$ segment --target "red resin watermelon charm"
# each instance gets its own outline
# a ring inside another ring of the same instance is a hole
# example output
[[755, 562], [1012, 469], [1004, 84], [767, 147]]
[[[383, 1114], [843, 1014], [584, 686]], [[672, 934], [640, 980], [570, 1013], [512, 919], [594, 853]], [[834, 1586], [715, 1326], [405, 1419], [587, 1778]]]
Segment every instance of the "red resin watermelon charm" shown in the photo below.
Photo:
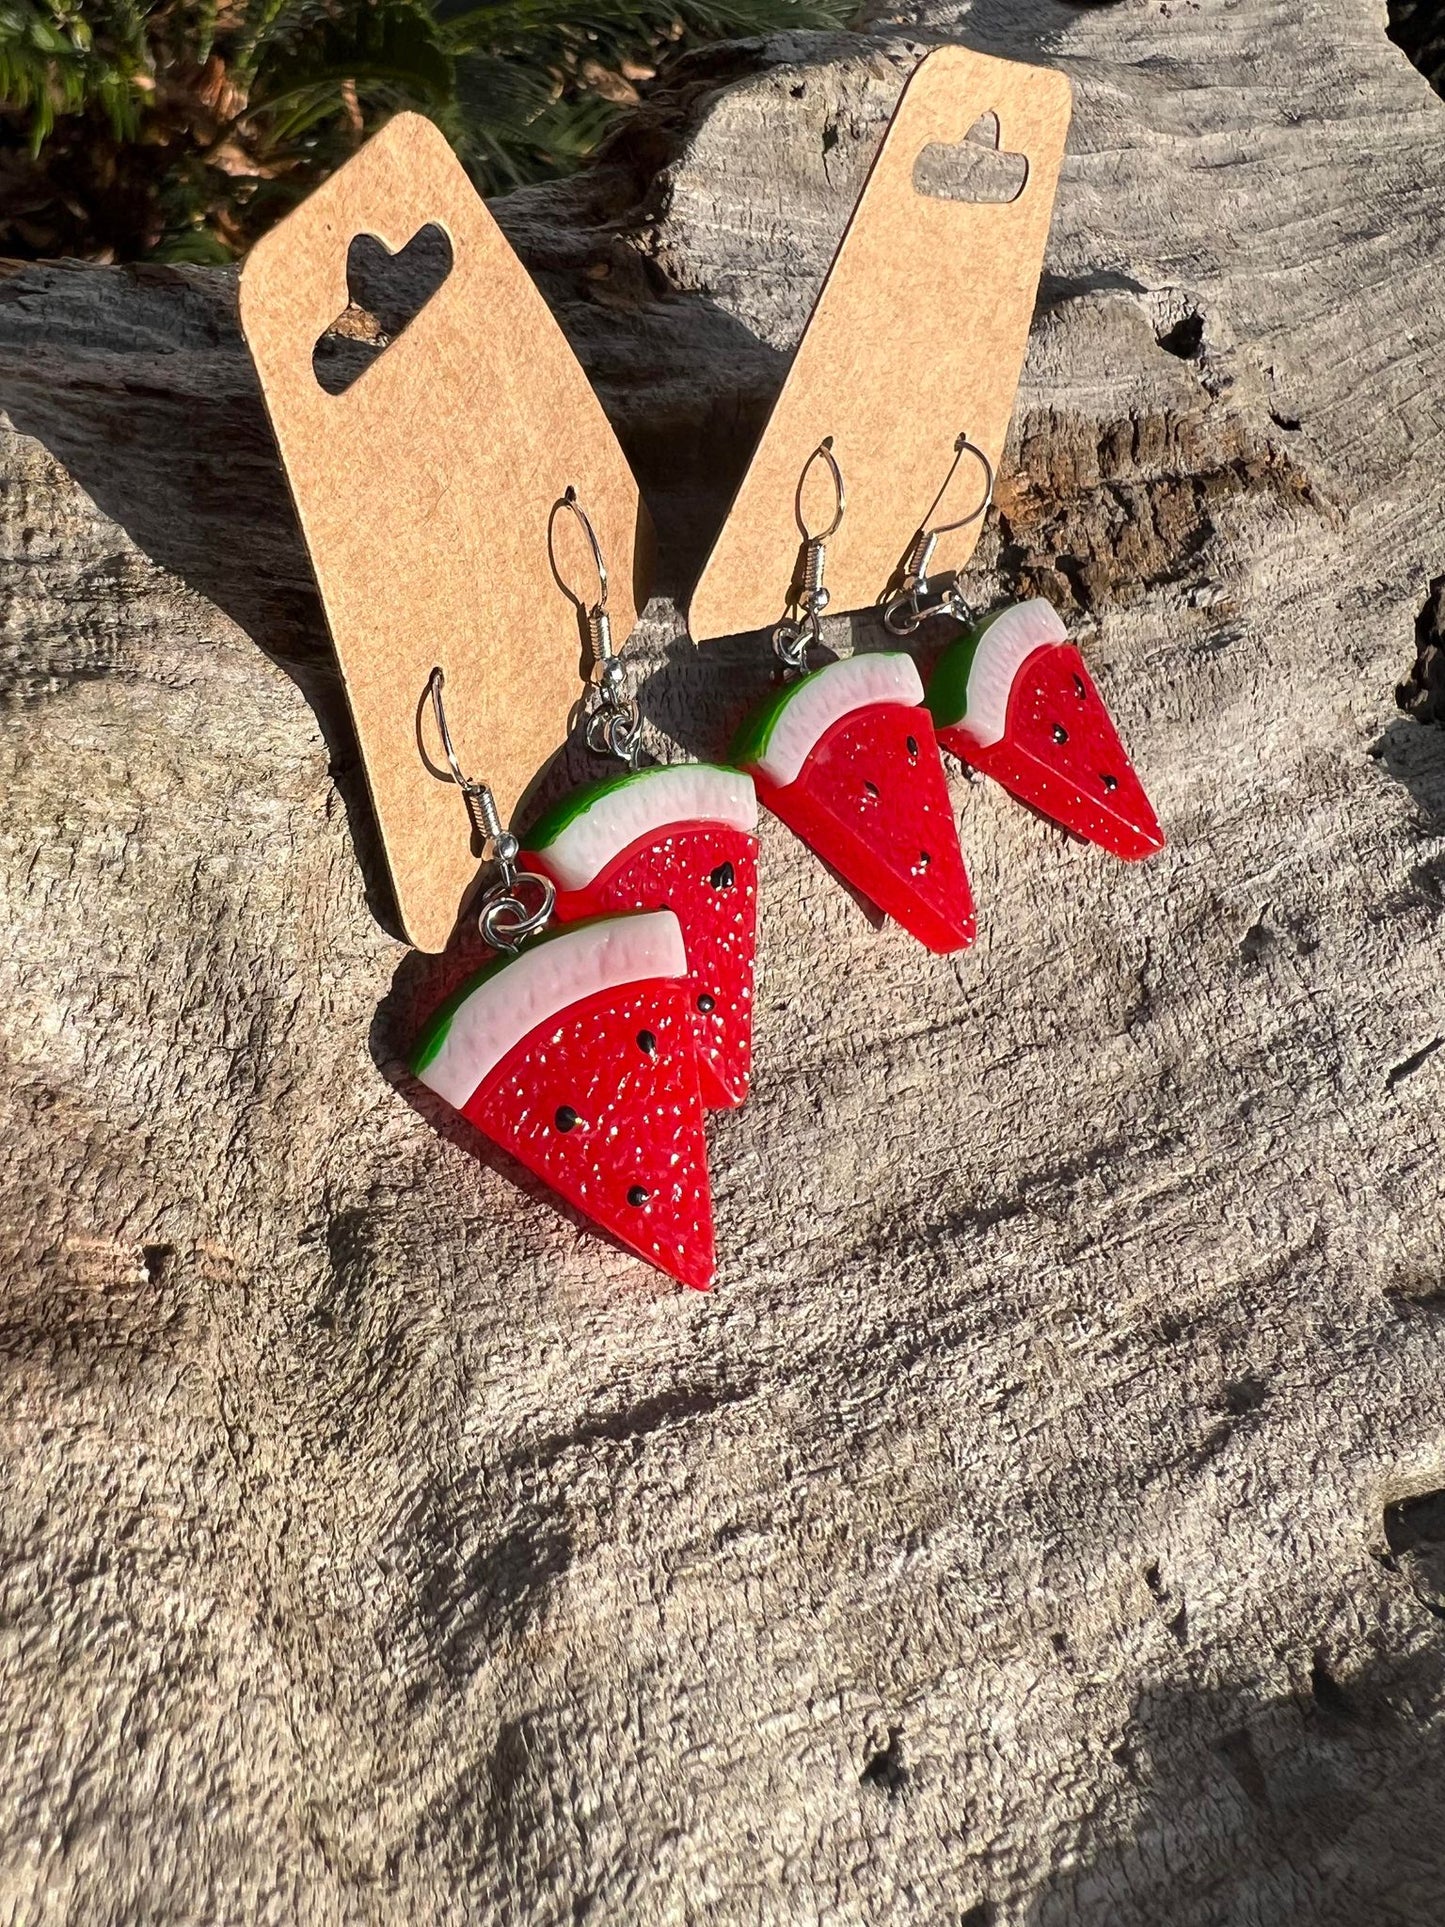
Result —
[[936, 953], [954, 952], [972, 943], [976, 932], [974, 909], [946, 780], [916, 667], [905, 653], [864, 654], [829, 664], [787, 685], [744, 725], [732, 748], [733, 759], [752, 776], [761, 800], [850, 883]]
[[1053, 607], [1042, 598], [1010, 606], [979, 623], [946, 650], [931, 676], [927, 699], [941, 745], [1042, 814], [1125, 859], [1140, 859], [1163, 847], [1165, 840], [1153, 809], [1081, 657]]
[[556, 917], [563, 922], [626, 911], [672, 910], [681, 924], [688, 962], [687, 992], [698, 1055], [698, 1071], [704, 1103], [716, 1107], [739, 1106], [748, 1094], [751, 1062], [757, 866], [756, 797], [750, 778], [736, 770], [704, 765], [677, 765], [623, 774], [570, 795], [530, 833], [525, 864], [546, 874], [557, 885]]
[[688, 962], [678, 919], [663, 912], [608, 918], [562, 930], [493, 963], [464, 985], [432, 1019], [413, 1056], [414, 1075], [564, 1198], [643, 1258], [687, 1285], [706, 1290], [714, 1274], [714, 1238], [696, 1054], [687, 991]]

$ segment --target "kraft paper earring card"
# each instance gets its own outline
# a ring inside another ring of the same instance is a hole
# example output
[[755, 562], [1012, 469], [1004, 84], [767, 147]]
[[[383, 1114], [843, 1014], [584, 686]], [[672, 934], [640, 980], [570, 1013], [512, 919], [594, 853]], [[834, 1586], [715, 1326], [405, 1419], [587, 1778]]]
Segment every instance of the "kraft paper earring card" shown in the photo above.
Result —
[[[696, 640], [761, 630], [779, 621], [784, 586], [800, 560], [796, 497], [809, 457], [827, 438], [847, 480], [848, 514], [828, 548], [828, 586], [834, 611], [857, 610], [882, 600], [938, 491], [961, 432], [996, 466], [1001, 455], [1029, 333], [1070, 114], [1070, 84], [1060, 73], [946, 46], [924, 58], [906, 85], [815, 306], [786, 380], [692, 597], [688, 627]], [[939, 574], [964, 566], [982, 525], [975, 521], [943, 538], [935, 566]]]
[[[490, 785], [504, 822], [566, 734], [579, 676], [576, 630], [560, 617], [547, 540], [549, 514], [568, 485], [585, 499], [612, 567], [612, 620], [625, 637], [645, 596], [652, 533], [637, 485], [595, 395], [555, 320], [437, 128], [419, 115], [401, 114], [256, 246], [241, 275], [240, 311], [335, 644], [405, 933], [421, 950], [443, 949], [479, 867], [429, 711], [429, 676], [442, 668], [458, 760]], [[374, 275], [422, 251], [434, 265], [427, 298], [351, 381], [335, 348], [358, 330], [354, 283], [368, 260]]]

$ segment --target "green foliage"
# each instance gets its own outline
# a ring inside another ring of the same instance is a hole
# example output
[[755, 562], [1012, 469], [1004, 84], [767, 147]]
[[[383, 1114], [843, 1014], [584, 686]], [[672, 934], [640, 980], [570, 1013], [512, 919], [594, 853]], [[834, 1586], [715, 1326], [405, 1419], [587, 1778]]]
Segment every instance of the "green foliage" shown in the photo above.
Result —
[[144, 70], [146, 51], [142, 17], [136, 8], [126, 4], [106, 10], [108, 32], [98, 48], [92, 23], [82, 6], [32, 4], [30, 0], [4, 0], [0, 7], [0, 104], [29, 113], [31, 149], [36, 154], [54, 126], [57, 114], [77, 114], [93, 103], [106, 114], [117, 137], [135, 134], [138, 121], [134, 91], [135, 77]]
[[565, 171], [591, 153], [673, 46], [721, 36], [841, 24], [855, 0], [591, 0], [584, 19], [572, 0], [237, 0], [0, 0], [0, 144], [8, 127], [32, 157], [18, 176], [7, 170], [0, 252], [215, 261], [239, 252], [395, 111], [416, 108], [441, 124], [484, 193]]

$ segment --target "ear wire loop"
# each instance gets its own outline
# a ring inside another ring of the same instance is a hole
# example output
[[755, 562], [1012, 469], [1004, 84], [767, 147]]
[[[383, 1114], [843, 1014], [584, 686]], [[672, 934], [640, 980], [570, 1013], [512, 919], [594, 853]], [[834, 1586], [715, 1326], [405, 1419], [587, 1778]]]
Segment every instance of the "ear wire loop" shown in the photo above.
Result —
[[[591, 519], [579, 501], [575, 488], [569, 484], [549, 516], [548, 541], [554, 576], [577, 609], [585, 625], [592, 661], [591, 679], [600, 693], [600, 705], [589, 714], [584, 731], [588, 745], [595, 754], [613, 756], [635, 771], [641, 753], [642, 721], [637, 703], [625, 695], [625, 672], [613, 644], [608, 604], [609, 578], [601, 546]], [[566, 510], [578, 520], [589, 543], [600, 586], [596, 600], [588, 604], [568, 586], [558, 567], [553, 540], [557, 513]]]
[[[824, 581], [827, 542], [836, 534], [846, 511], [846, 491], [841, 469], [833, 450], [833, 438], [830, 434], [811, 453], [800, 474], [795, 495], [795, 518], [803, 540], [801, 572], [794, 603], [800, 613], [797, 620], [785, 618], [773, 631], [773, 645], [787, 675], [801, 675], [807, 672], [808, 651], [821, 640], [821, 617], [830, 600]], [[804, 515], [803, 498], [809, 473], [815, 463], [823, 461], [832, 475], [835, 493], [835, 513], [827, 528], [817, 532], [810, 531]]]
[[464, 774], [452, 740], [443, 699], [445, 677], [441, 665], [436, 665], [428, 680], [428, 689], [443, 750], [452, 778], [462, 793], [474, 831], [483, 842], [485, 858], [496, 868], [497, 876], [484, 893], [478, 915], [478, 927], [485, 942], [493, 949], [514, 954], [526, 939], [540, 933], [550, 920], [555, 904], [555, 887], [549, 879], [535, 873], [518, 871], [516, 864], [521, 850], [517, 838], [503, 827], [491, 787]]
[[[940, 538], [983, 517], [991, 505], [996, 473], [986, 453], [963, 432], [954, 443], [954, 458], [918, 532], [914, 536], [905, 559], [902, 588], [885, 606], [883, 621], [891, 633], [902, 637], [913, 633], [927, 616], [945, 612], [966, 621], [968, 612], [954, 582], [935, 600], [930, 600], [929, 569]], [[985, 486], [982, 500], [965, 515], [949, 523], [930, 527], [931, 519], [941, 504], [965, 454], [971, 454], [983, 468]]]

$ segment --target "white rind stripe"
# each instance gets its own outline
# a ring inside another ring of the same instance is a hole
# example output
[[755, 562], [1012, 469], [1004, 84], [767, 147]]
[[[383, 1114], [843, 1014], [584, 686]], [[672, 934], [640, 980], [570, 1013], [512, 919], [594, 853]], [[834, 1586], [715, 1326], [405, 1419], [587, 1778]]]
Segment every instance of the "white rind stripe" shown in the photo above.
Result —
[[1069, 641], [1068, 632], [1053, 606], [1044, 598], [1035, 598], [1006, 609], [987, 626], [978, 644], [967, 682], [966, 711], [958, 725], [981, 746], [990, 746], [1002, 740], [1006, 732], [1008, 703], [1016, 675], [1028, 657], [1041, 648]]
[[481, 985], [456, 1011], [439, 1053], [419, 1074], [420, 1081], [460, 1110], [495, 1067], [530, 1032], [596, 992], [652, 978], [686, 978], [688, 967], [681, 927], [671, 910], [610, 918], [576, 928], [524, 951]]
[[685, 822], [719, 822], [752, 835], [757, 827], [757, 799], [751, 779], [744, 772], [710, 766], [682, 764], [650, 771], [596, 800], [557, 835], [539, 854], [556, 885], [571, 892], [590, 884], [619, 854], [642, 837], [652, 837]]
[[812, 749], [831, 726], [850, 713], [882, 702], [916, 706], [923, 701], [923, 689], [914, 660], [905, 654], [892, 652], [857, 655], [828, 665], [805, 678], [776, 722], [766, 749], [755, 767], [779, 788], [795, 781]]

